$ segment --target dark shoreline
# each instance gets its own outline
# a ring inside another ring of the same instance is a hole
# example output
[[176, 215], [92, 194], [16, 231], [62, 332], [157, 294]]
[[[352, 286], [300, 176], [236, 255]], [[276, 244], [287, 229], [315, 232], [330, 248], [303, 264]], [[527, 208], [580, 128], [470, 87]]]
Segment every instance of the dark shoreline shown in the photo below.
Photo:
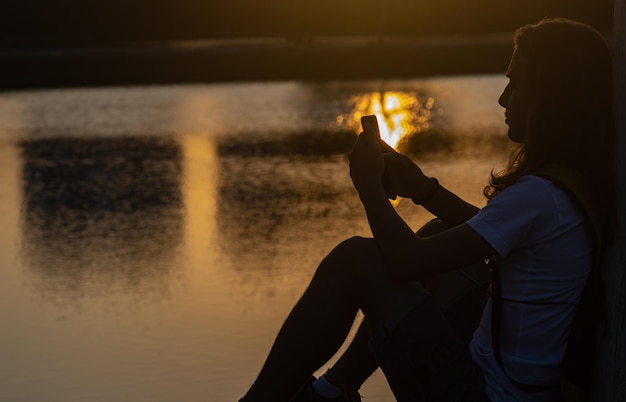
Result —
[[390, 37], [316, 38], [298, 41], [276, 38], [245, 40], [150, 43], [111, 47], [0, 50], [0, 90], [10, 90], [65, 87], [139, 85], [188, 83], [291, 80], [314, 81], [389, 78], [406, 78], [436, 75], [504, 73], [511, 54], [512, 47], [510, 34], [497, 35], [480, 35], [460, 37], [436, 37], [424, 38]]

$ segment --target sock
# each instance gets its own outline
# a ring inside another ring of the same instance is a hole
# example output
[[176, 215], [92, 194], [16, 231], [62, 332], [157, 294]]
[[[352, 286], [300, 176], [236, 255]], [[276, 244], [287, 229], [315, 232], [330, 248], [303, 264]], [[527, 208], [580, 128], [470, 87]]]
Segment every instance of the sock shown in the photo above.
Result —
[[327, 380], [326, 381], [325, 375], [323, 375], [315, 381], [314, 381], [312, 385], [318, 395], [330, 399], [339, 397], [343, 395], [341, 388], [334, 385]]

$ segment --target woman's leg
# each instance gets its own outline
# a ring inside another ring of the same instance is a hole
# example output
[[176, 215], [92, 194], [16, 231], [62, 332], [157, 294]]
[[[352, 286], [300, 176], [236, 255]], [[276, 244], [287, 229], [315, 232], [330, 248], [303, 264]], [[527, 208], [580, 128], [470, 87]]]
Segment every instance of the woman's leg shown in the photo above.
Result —
[[325, 375], [329, 381], [340, 388], [357, 391], [362, 385], [374, 372], [379, 366], [374, 354], [369, 347], [369, 342], [371, 338], [371, 333], [364, 320], [360, 326], [354, 338], [344, 353], [340, 358]]
[[258, 377], [242, 401], [289, 401], [314, 372], [334, 355], [345, 339], [359, 309], [363, 310], [370, 331], [375, 331], [408, 304], [424, 297], [426, 293], [418, 284], [400, 284], [392, 281], [388, 276], [374, 240], [355, 237], [341, 243], [322, 261], [306, 291], [294, 307], [279, 332], [267, 359]]
[[[374, 372], [379, 366], [374, 354], [369, 347], [369, 341], [372, 335], [365, 322], [363, 322], [360, 327], [354, 339], [345, 352], [330, 370], [331, 374], [329, 380], [339, 386], [347, 387], [349, 389], [358, 390], [361, 386]], [[416, 235], [427, 237], [448, 229], [447, 225], [439, 219], [433, 219], [420, 228]]]
[[[450, 272], [435, 278], [431, 278], [425, 286], [431, 291], [432, 300], [441, 311], [445, 311], [445, 316], [452, 326], [451, 328], [461, 344], [467, 344], [471, 338], [472, 331], [476, 328], [486, 297], [484, 288], [489, 282], [488, 272], [481, 266], [469, 266], [460, 271], [466, 272]], [[361, 386], [377, 368], [379, 364], [370, 346], [371, 333], [364, 322], [346, 351], [325, 376], [327, 380], [341, 389], [358, 390]], [[420, 236], [430, 236], [449, 228], [444, 222], [438, 219], [434, 219], [425, 225], [416, 233]], [[424, 321], [422, 317], [416, 324], [418, 333], [414, 335], [416, 340], [424, 335], [420, 322]], [[410, 399], [419, 397], [417, 392], [411, 394]], [[398, 378], [392, 378], [395, 382]]]

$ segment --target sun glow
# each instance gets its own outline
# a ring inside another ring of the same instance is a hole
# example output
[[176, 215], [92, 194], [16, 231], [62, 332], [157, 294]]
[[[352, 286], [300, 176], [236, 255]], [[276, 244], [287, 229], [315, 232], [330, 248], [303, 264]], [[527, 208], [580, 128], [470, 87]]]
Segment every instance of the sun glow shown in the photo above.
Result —
[[401, 138], [409, 134], [418, 133], [428, 129], [431, 116], [431, 111], [434, 104], [434, 98], [428, 98], [423, 104], [414, 93], [390, 91], [386, 92], [371, 92], [356, 96], [352, 99], [353, 111], [349, 116], [338, 116], [338, 124], [346, 120], [348, 125], [356, 127], [361, 131], [360, 118], [365, 115], [375, 115], [378, 120], [381, 138], [395, 149]]

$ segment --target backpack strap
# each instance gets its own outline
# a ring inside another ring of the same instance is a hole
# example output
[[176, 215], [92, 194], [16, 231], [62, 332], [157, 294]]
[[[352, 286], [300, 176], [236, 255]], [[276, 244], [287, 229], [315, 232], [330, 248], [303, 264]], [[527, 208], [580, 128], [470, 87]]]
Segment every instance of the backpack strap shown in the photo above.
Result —
[[[574, 316], [562, 365], [561, 382], [561, 394], [564, 401], [569, 402], [581, 402], [586, 401], [591, 383], [593, 366], [595, 354], [595, 338], [597, 329], [602, 321], [604, 313], [601, 268], [603, 248], [600, 222], [593, 204], [589, 199], [580, 182], [572, 171], [566, 168], [558, 166], [552, 166], [536, 170], [533, 174], [550, 180], [564, 190], [579, 206], [584, 215], [587, 223], [594, 235], [594, 256], [591, 270]], [[499, 266], [493, 262], [492, 273], [492, 343], [494, 356], [503, 373], [515, 387], [525, 392], [538, 392], [548, 389], [548, 386], [521, 383], [510, 377], [504, 367], [501, 355], [501, 336], [502, 299]]]
[[587, 223], [594, 233], [594, 255], [591, 269], [573, 320], [562, 365], [561, 384], [561, 391], [563, 399], [568, 402], [581, 402], [586, 401], [591, 387], [596, 351], [596, 337], [604, 319], [605, 310], [601, 269], [605, 246], [598, 211], [580, 182], [577, 175], [571, 170], [560, 166], [550, 166], [537, 171], [537, 175], [551, 180], [565, 190], [578, 203], [586, 218]]
[[539, 385], [522, 383], [512, 378], [507, 372], [504, 366], [501, 354], [501, 338], [500, 334], [501, 330], [502, 306], [502, 298], [499, 266], [493, 259], [489, 262], [492, 272], [492, 290], [491, 295], [492, 299], [491, 310], [491, 324], [492, 346], [495, 359], [504, 375], [508, 378], [509, 382], [522, 391], [532, 393], [546, 390], [553, 387]]

